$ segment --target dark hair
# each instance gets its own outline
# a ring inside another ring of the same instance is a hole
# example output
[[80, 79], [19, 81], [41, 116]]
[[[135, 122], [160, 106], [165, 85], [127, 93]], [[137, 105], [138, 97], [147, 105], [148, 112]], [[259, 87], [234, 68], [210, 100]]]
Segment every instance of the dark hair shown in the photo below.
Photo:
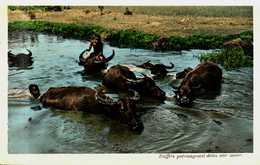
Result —
[[101, 36], [99, 34], [95, 34], [91, 37], [93, 38], [91, 39], [98, 38], [98, 40], [101, 40]]

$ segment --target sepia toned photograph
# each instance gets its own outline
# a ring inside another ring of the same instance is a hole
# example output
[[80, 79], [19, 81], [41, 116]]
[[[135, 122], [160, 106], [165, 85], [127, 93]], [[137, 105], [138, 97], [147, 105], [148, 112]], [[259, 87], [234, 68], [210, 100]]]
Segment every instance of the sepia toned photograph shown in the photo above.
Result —
[[253, 6], [126, 6], [65, 6], [51, 5], [47, 6], [25, 5], [9, 5], [7, 10], [8, 14], [8, 90], [8, 143], [8, 154], [109, 154], [126, 153], [130, 154], [149, 153], [254, 153], [253, 106], [253, 63], [254, 59]]

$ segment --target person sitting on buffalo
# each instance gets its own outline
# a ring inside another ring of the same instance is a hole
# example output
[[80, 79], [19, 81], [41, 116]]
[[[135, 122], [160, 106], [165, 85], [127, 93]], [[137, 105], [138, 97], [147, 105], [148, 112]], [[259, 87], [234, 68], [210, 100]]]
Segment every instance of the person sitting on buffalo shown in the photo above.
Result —
[[90, 42], [89, 48], [85, 51], [91, 51], [92, 47], [93, 48], [93, 52], [90, 52], [87, 56], [86, 58], [89, 59], [87, 58], [91, 58], [95, 57], [97, 59], [95, 60], [101, 61], [105, 59], [105, 58], [103, 54], [103, 43], [101, 39], [101, 36], [97, 34], [93, 36]]

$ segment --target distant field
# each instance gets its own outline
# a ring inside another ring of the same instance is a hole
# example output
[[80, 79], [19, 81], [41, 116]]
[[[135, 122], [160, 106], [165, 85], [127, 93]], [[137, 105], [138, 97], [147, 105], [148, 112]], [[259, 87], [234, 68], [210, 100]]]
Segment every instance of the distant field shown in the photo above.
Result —
[[[30, 15], [27, 14], [29, 9], [35, 16], [34, 20], [41, 20], [55, 22], [85, 24], [94, 24], [109, 29], [130, 29], [163, 36], [187, 36], [195, 34], [208, 34], [223, 35], [234, 34], [253, 29], [253, 8], [249, 6], [156, 6], [158, 7], [150, 6], [128, 6], [128, 8], [134, 15], [123, 15], [127, 6], [104, 6], [103, 15], [100, 14], [100, 11], [97, 6], [86, 7], [80, 6], [61, 7], [62, 11], [58, 12], [50, 11], [48, 7], [40, 6], [18, 6], [14, 7], [9, 7], [9, 22], [23, 20], [31, 20]], [[15, 10], [18, 8], [22, 9], [24, 10]]]
[[[135, 14], [154, 15], [175, 16], [197, 16], [216, 17], [252, 17], [253, 15], [253, 11], [252, 13], [253, 7], [251, 6], [155, 6], [104, 6], [104, 10], [105, 12], [109, 11], [124, 12], [126, 7]], [[77, 9], [88, 9], [92, 11], [98, 11], [98, 10], [97, 6], [71, 6], [68, 8]], [[22, 9], [43, 9], [47, 7], [42, 6], [38, 7], [32, 6], [28, 7], [26, 6], [18, 7], [18, 8]], [[17, 7], [8, 7], [11, 8], [17, 8]]]
[[[253, 10], [252, 6], [155, 6], [157, 7], [151, 6], [127, 6], [130, 9], [128, 10], [133, 11], [134, 14], [140, 14], [156, 16], [156, 15], [169, 16], [197, 16], [216, 17], [252, 17], [253, 15], [252, 9]], [[104, 11], [108, 10], [120, 12], [124, 12], [126, 7], [126, 6], [108, 6], [104, 6]], [[74, 8], [88, 9], [93, 11], [98, 10], [97, 7], [71, 7]]]

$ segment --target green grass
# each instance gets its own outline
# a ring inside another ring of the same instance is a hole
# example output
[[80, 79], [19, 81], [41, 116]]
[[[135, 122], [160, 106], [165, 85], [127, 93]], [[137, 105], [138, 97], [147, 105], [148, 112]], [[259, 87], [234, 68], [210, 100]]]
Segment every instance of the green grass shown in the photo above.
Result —
[[[71, 24], [63, 23], [57, 23], [42, 21], [18, 21], [16, 22], [12, 22], [8, 24], [8, 31], [11, 32], [17, 30], [29, 30], [37, 32], [42, 32], [62, 36], [65, 38], [73, 38], [80, 39], [89, 40], [93, 34], [106, 34], [104, 40], [108, 41], [111, 45], [121, 47], [153, 49], [152, 43], [156, 41], [160, 36], [132, 30], [108, 30], [98, 26], [92, 25]], [[239, 38], [239, 37], [243, 40], [252, 42], [253, 38], [253, 31], [248, 31], [238, 34], [222, 36], [200, 34], [202, 35], [194, 35], [187, 37], [172, 36], [166, 39], [167, 47], [163, 50], [205, 49], [209, 49], [222, 48], [223, 43], [232, 39]], [[244, 66], [252, 66], [253, 63], [251, 57], [244, 55], [243, 49], [225, 49], [215, 52], [201, 55], [200, 58], [202, 60], [208, 60], [222, 64], [226, 69], [229, 69]]]
[[[64, 37], [68, 37], [80, 39], [90, 39], [93, 34], [100, 34], [105, 33], [107, 37], [103, 39], [107, 41], [111, 44], [120, 47], [126, 47], [143, 48], [152, 49], [152, 43], [157, 40], [159, 36], [152, 34], [148, 34], [143, 32], [131, 30], [108, 30], [98, 26], [92, 25], [87, 26], [78, 24], [57, 23], [42, 21], [17, 21], [8, 23], [9, 31], [20, 30], [31, 30], [37, 32], [44, 32], [59, 35]], [[174, 36], [167, 38], [167, 42], [168, 46], [163, 50], [172, 50], [195, 49], [208, 49], [221, 48], [224, 42], [232, 39], [240, 37], [243, 39], [252, 40], [253, 38], [253, 33], [249, 31], [250, 32], [244, 32], [240, 34], [222, 36], [202, 34], [200, 35], [194, 35], [186, 37]]]
[[17, 30], [29, 30], [37, 32], [43, 32], [62, 36], [66, 38], [73, 38], [84, 39], [89, 40], [93, 34], [99, 34], [105, 31], [106, 30], [102, 28], [97, 26], [92, 25], [90, 26], [86, 26], [75, 24], [56, 23], [41, 21], [16, 21], [18, 22], [13, 22], [8, 24], [8, 30], [9, 32]]
[[203, 54], [199, 57], [201, 61], [210, 61], [221, 64], [224, 68], [228, 70], [241, 67], [252, 67], [253, 65], [253, 59], [249, 56], [244, 54], [244, 53], [243, 49], [239, 48], [225, 48], [221, 50], [220, 50], [210, 53], [205, 53]]
[[111, 31], [110, 34], [106, 40], [108, 40], [109, 41], [111, 45], [113, 45], [121, 47], [141, 48], [151, 49], [152, 47], [152, 42], [156, 41], [156, 40], [160, 37], [155, 35], [144, 33], [145, 32], [140, 32], [129, 30], [119, 30], [117, 31]]

